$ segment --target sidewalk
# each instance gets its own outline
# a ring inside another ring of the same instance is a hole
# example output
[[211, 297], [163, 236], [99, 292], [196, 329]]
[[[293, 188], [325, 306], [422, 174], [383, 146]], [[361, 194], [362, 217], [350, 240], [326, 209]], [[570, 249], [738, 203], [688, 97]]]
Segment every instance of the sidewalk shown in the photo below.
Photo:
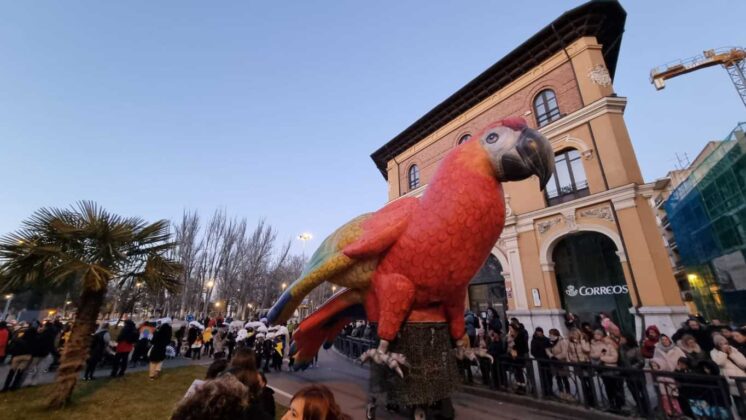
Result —
[[[163, 364], [163, 369], [194, 365], [209, 365], [213, 359], [204, 355], [201, 360], [193, 360], [181, 357], [165, 360]], [[37, 380], [37, 385], [55, 382], [54, 381], [57, 372], [43, 372], [38, 375]], [[10, 368], [9, 356], [4, 365], [0, 365], [0, 387], [1, 387]], [[108, 366], [97, 369], [95, 373], [95, 378], [109, 377], [111, 370], [111, 365], [106, 365]], [[128, 367], [125, 374], [132, 372], [147, 371], [148, 367], [147, 363], [140, 362], [139, 366], [133, 367]], [[50, 365], [53, 357], [49, 356], [40, 365], [45, 369]], [[24, 382], [24, 387], [29, 385], [29, 372], [27, 372], [27, 377]], [[83, 371], [81, 370], [79, 380], [82, 380]]]

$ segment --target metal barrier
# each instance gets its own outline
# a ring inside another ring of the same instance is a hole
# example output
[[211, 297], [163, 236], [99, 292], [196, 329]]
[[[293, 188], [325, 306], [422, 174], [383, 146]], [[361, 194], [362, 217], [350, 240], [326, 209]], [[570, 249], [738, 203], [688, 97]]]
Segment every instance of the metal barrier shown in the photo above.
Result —
[[[611, 367], [587, 363], [571, 363], [548, 359], [514, 358], [503, 356], [495, 359], [493, 364], [486, 357], [474, 362], [466, 360], [458, 362], [465, 383], [472, 383], [474, 379], [496, 391], [511, 393], [633, 417], [674, 419], [679, 418], [725, 419], [746, 418], [743, 403], [746, 399], [746, 378], [728, 379], [718, 375], [690, 374]], [[339, 335], [335, 340], [334, 347], [346, 357], [356, 358], [377, 344], [374, 340]]]
[[339, 352], [348, 357], [355, 359], [359, 358], [366, 351], [376, 346], [375, 341], [367, 339], [348, 336], [340, 336], [335, 339], [334, 346]]

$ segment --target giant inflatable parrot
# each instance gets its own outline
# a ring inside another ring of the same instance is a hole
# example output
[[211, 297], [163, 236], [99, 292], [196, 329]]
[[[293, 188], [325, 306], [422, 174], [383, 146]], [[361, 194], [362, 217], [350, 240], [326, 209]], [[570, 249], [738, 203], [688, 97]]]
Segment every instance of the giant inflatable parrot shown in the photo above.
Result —
[[344, 287], [320, 308], [300, 323], [294, 334], [295, 366], [302, 368], [312, 359], [322, 345], [329, 346], [346, 323], [357, 318], [378, 323], [379, 348], [370, 350], [364, 357], [388, 366], [402, 375], [401, 366], [406, 364], [405, 355], [389, 352], [389, 343], [394, 340], [403, 323], [433, 316], [448, 323], [450, 335], [463, 349], [465, 335], [464, 310], [468, 283], [484, 263], [502, 232], [505, 220], [505, 207], [502, 182], [522, 180], [537, 174], [542, 190], [554, 171], [554, 155], [548, 141], [538, 131], [528, 128], [523, 118], [512, 117], [490, 124], [469, 141], [457, 146], [444, 158], [421, 198], [407, 197], [395, 200], [376, 212], [354, 218], [327, 237], [313, 255], [300, 276], [280, 297], [268, 314], [269, 323], [283, 323], [289, 318], [308, 293], [325, 281]]

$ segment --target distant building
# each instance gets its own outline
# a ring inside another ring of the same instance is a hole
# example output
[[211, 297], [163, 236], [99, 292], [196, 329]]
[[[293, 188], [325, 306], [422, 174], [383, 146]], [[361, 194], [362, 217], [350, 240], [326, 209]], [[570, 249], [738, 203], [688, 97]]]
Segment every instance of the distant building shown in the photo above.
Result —
[[653, 194], [649, 200], [655, 214], [657, 224], [667, 250], [673, 271], [683, 300], [690, 312], [695, 314], [699, 312], [693, 300], [685, 270], [683, 266], [674, 234], [665, 209], [665, 203], [676, 188], [687, 179], [692, 169], [696, 167], [719, 145], [720, 141], [709, 141], [692, 162], [687, 164], [686, 168], [671, 171], [664, 177], [653, 182]]
[[690, 294], [698, 312], [710, 319], [728, 320], [741, 324], [746, 322], [746, 123], [740, 123], [724, 141], [709, 144], [712, 151], [690, 167], [688, 176], [673, 191], [665, 203], [667, 218], [676, 239], [676, 248]]
[[683, 303], [648, 200], [653, 195], [653, 184], [645, 184], [623, 118], [627, 100], [614, 92], [613, 81], [626, 18], [626, 11], [615, 1], [592, 1], [563, 14], [373, 153], [372, 158], [388, 183], [389, 200], [422, 194], [444, 154], [471, 138], [486, 123], [508, 116], [523, 116], [533, 128], [538, 128], [550, 141], [555, 151], [556, 171], [543, 194], [536, 179], [504, 184], [507, 206], [506, 226], [488, 261], [470, 285], [468, 305], [480, 313], [491, 306], [506, 316], [517, 316], [530, 330], [535, 326], [564, 329], [565, 312], [572, 312], [591, 323], [599, 312], [607, 312], [628, 332], [653, 323], [670, 332], [689, 315]]

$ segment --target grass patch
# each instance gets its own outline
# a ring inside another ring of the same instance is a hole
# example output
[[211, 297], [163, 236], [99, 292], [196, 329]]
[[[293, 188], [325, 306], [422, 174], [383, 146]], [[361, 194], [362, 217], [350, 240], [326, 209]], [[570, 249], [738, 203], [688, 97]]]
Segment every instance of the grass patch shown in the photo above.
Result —
[[[148, 371], [129, 373], [119, 379], [101, 378], [91, 382], [79, 382], [74, 391], [72, 400], [65, 409], [51, 412], [45, 408], [51, 390], [52, 384], [25, 388], [12, 392], [0, 393], [0, 416], [4, 419], [22, 420], [53, 419], [77, 420], [128, 419], [136, 420], [149, 419], [167, 419], [194, 379], [203, 378], [206, 372], [206, 366], [188, 366], [179, 368], [163, 369], [161, 378], [155, 381], [148, 381]], [[287, 409], [278, 405], [277, 410], [278, 420]]]

